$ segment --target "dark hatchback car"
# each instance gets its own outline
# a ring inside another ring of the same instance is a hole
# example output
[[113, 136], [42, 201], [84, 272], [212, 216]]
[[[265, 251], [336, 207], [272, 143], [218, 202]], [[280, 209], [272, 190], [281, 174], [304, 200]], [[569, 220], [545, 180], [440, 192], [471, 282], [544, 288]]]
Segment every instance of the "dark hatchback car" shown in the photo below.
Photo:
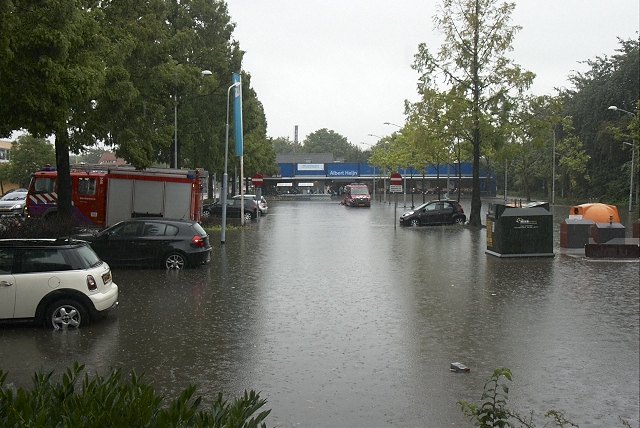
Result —
[[[259, 214], [259, 208], [257, 203], [254, 199], [245, 198], [244, 215], [245, 220], [249, 220], [257, 218]], [[227, 217], [232, 218], [241, 218], [241, 199], [230, 198], [226, 200], [227, 208]], [[203, 216], [206, 217], [210, 216], [217, 217], [221, 217], [223, 207], [220, 201], [217, 202], [203, 205]]]
[[158, 218], [133, 218], [116, 224], [95, 234], [89, 234], [75, 235], [74, 238], [88, 241], [100, 258], [112, 266], [128, 266], [133, 267], [146, 266], [170, 269], [182, 269], [208, 263], [211, 258], [211, 247], [208, 234], [196, 221]]
[[466, 216], [462, 207], [457, 201], [451, 200], [434, 200], [421, 205], [410, 211], [405, 212], [400, 218], [400, 226], [420, 226], [446, 224], [462, 224], [466, 223]]

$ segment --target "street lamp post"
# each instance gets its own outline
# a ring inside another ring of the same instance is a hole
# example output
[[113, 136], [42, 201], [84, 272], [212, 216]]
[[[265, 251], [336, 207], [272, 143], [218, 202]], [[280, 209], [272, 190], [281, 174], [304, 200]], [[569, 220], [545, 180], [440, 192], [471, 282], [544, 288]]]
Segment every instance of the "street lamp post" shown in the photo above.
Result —
[[178, 144], [177, 137], [177, 95], [178, 94], [174, 93], [174, 168], [177, 169], [177, 148]]
[[[633, 178], [635, 174], [634, 164], [635, 150], [635, 140], [633, 140], [633, 143], [623, 142], [623, 144], [630, 145], [632, 149], [631, 169], [630, 176], [629, 206], [628, 209], [630, 213], [632, 210], [633, 188]], [[632, 115], [635, 119], [636, 114], [626, 110], [619, 108], [613, 105], [608, 107], [608, 110], [620, 111], [627, 114]], [[637, 197], [636, 198], [636, 202], [638, 202]]]
[[229, 131], [229, 99], [231, 90], [242, 83], [237, 82], [228, 87], [227, 94], [226, 114], [225, 133], [225, 152], [224, 163], [223, 182], [221, 200], [222, 209], [221, 230], [221, 244], [225, 244], [226, 229], [227, 209], [228, 176], [227, 170], [228, 168], [228, 153]]

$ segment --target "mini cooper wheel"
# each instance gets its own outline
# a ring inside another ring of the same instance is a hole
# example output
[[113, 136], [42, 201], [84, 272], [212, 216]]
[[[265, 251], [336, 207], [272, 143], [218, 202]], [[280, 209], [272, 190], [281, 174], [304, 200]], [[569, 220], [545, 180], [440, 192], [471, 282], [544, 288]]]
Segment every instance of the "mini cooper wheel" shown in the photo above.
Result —
[[421, 226], [420, 225], [420, 221], [416, 218], [414, 218], [410, 220], [410, 226], [415, 227]]
[[180, 253], [171, 253], [164, 257], [163, 266], [168, 270], [179, 270], [183, 269], [187, 267], [187, 261], [184, 255]]
[[246, 221], [251, 220], [253, 219], [253, 215], [252, 213], [247, 211], [247, 212], [244, 213], [244, 218]]
[[83, 305], [72, 299], [64, 299], [53, 302], [48, 308], [45, 315], [45, 323], [47, 326], [56, 330], [61, 329], [78, 328], [82, 325], [88, 324], [89, 320], [88, 312]]

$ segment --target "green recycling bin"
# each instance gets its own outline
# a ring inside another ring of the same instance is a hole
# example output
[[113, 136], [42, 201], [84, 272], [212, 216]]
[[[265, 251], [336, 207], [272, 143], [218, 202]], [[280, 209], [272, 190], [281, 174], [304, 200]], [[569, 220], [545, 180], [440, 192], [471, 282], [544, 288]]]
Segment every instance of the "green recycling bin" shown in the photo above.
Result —
[[549, 212], [549, 203], [536, 202], [523, 205], [489, 204], [489, 210], [486, 221], [487, 247], [486, 253], [498, 257], [554, 257], [553, 246], [553, 215]]

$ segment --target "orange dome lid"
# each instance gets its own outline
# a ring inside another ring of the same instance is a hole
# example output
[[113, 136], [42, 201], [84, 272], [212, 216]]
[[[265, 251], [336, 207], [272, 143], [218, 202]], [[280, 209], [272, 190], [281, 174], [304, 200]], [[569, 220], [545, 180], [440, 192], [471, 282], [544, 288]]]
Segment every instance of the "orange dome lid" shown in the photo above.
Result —
[[570, 215], [581, 215], [584, 219], [591, 220], [597, 223], [608, 223], [610, 220], [615, 223], [619, 223], [620, 219], [617, 208], [616, 206], [599, 203], [589, 203], [573, 206], [570, 209]]

